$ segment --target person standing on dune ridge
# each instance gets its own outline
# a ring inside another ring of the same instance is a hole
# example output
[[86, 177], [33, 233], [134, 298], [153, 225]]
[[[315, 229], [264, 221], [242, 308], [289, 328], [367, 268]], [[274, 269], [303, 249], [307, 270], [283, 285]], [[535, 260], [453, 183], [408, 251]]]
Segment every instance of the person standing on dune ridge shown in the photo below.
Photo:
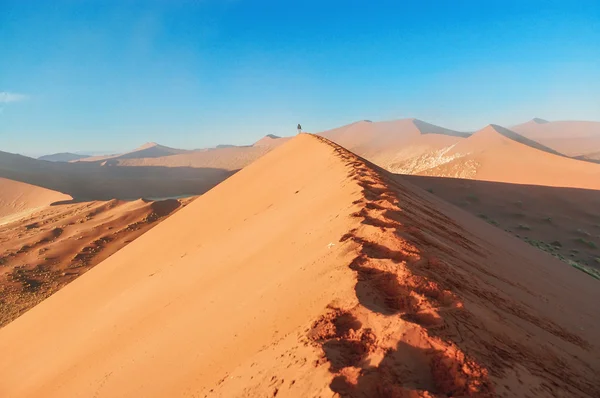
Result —
[[302, 128], [300, 124], [297, 125], [298, 134], [300, 134], [302, 132]]

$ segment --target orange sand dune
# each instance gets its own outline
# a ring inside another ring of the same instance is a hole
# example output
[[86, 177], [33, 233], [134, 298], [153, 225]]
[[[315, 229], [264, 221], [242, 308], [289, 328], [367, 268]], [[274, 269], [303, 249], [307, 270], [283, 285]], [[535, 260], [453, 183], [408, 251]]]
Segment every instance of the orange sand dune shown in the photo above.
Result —
[[600, 190], [591, 190], [533, 185], [503, 183], [442, 177], [404, 176], [404, 178], [491, 224], [496, 226], [540, 249], [549, 253], [570, 265], [581, 269], [600, 279]]
[[9, 215], [11, 220], [27, 214], [38, 209], [59, 201], [72, 200], [71, 196], [59, 192], [28, 184], [0, 177], [0, 225], [8, 222]]
[[303, 134], [245, 168], [0, 331], [0, 397], [177, 397], [343, 396], [347, 397], [524, 396], [600, 397], [599, 294], [597, 281], [367, 162], [323, 139]]
[[270, 151], [288, 141], [289, 137], [266, 136], [251, 146], [236, 146], [207, 149], [192, 151], [182, 154], [152, 158], [126, 159], [119, 159], [117, 164], [121, 166], [150, 166], [173, 167], [183, 167], [198, 168], [200, 167], [236, 171], [246, 166]]
[[283, 144], [291, 139], [291, 137], [280, 137], [275, 135], [269, 134], [268, 134], [253, 144], [254, 147], [260, 146], [264, 147], [265, 146], [269, 147], [274, 148]]
[[489, 125], [451, 148], [446, 154], [448, 161], [437, 166], [422, 171], [417, 174], [423, 175], [468, 178], [479, 180], [525, 184], [594, 189], [600, 189], [600, 165], [573, 159], [552, 153], [549, 149], [543, 146], [539, 146], [511, 131], [495, 125]]
[[62, 192], [82, 201], [119, 199], [130, 200], [140, 198], [160, 197], [162, 198], [202, 194], [231, 175], [233, 171], [206, 167], [193, 168], [189, 167], [181, 167], [173, 168], [156, 166], [135, 168], [129, 167], [120, 167], [108, 164], [103, 166], [97, 162], [81, 162], [71, 163], [43, 161], [0, 151], [0, 177], [6, 178]]
[[188, 150], [178, 149], [168, 147], [152, 142], [143, 145], [131, 151], [122, 154], [118, 154], [86, 157], [75, 160], [72, 162], [100, 162], [110, 160], [128, 159], [149, 158], [168, 156], [189, 152]]
[[569, 156], [581, 156], [600, 151], [600, 122], [578, 121], [562, 121], [550, 122], [539, 119], [534, 119], [526, 123], [512, 127], [512, 130], [524, 136], [554, 149]]
[[183, 204], [185, 205], [191, 199], [151, 202], [140, 200], [129, 202], [113, 200], [106, 202], [91, 202], [60, 204], [50, 207], [39, 207], [17, 221], [3, 223], [0, 218], [0, 328], [96, 265], [157, 224]]
[[464, 139], [468, 134], [447, 129], [424, 122], [417, 119], [404, 119], [395, 121], [379, 122], [362, 121], [318, 134], [341, 145], [392, 172], [406, 174], [415, 174], [425, 169], [433, 167], [440, 162], [436, 158], [446, 159], [445, 154], [451, 147]]

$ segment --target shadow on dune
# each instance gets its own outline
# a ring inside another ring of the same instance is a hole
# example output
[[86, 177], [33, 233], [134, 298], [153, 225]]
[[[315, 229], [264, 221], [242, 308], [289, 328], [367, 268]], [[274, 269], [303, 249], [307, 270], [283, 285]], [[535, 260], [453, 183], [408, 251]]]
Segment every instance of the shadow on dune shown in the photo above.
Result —
[[554, 187], [503, 183], [440, 177], [402, 175], [401, 178], [420, 187], [478, 217], [567, 262], [572, 261], [600, 270], [600, 190]]
[[0, 153], [0, 176], [58, 191], [71, 195], [76, 201], [120, 199], [134, 199], [146, 197], [173, 197], [197, 195], [204, 193], [237, 172], [213, 168], [167, 167], [158, 166], [136, 167], [102, 166], [95, 163], [58, 163], [35, 160], [19, 155]]

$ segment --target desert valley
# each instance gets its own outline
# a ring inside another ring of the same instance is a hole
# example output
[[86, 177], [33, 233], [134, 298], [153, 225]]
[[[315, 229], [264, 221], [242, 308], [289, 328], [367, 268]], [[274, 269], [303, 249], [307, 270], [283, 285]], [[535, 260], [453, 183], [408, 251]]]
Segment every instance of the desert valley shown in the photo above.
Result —
[[412, 118], [385, 122], [360, 121], [331, 130], [281, 138], [270, 134], [247, 146], [224, 145], [205, 149], [177, 149], [151, 142], [127, 153], [87, 156], [70, 153], [50, 154], [37, 159], [0, 151], [0, 352], [0, 397], [464, 397], [600, 397], [600, 161], [600, 122], [549, 122], [538, 118], [509, 128], [492, 124], [473, 132], [459, 132]]

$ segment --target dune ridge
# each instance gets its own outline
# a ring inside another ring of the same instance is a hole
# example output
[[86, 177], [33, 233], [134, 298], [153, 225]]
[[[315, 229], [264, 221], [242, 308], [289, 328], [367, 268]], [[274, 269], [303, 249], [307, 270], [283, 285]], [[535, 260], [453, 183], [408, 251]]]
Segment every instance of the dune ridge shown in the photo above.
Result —
[[[521, 396], [547, 395], [589, 397], [599, 396], [597, 335], [599, 331], [596, 304], [599, 297], [596, 281], [394, 176], [326, 139], [302, 134], [248, 166], [0, 331], [0, 372], [3, 376], [0, 393], [9, 396], [188, 396], [233, 397], [332, 395], [332, 391], [346, 397]], [[44, 324], [44, 334], [35, 333]]]

